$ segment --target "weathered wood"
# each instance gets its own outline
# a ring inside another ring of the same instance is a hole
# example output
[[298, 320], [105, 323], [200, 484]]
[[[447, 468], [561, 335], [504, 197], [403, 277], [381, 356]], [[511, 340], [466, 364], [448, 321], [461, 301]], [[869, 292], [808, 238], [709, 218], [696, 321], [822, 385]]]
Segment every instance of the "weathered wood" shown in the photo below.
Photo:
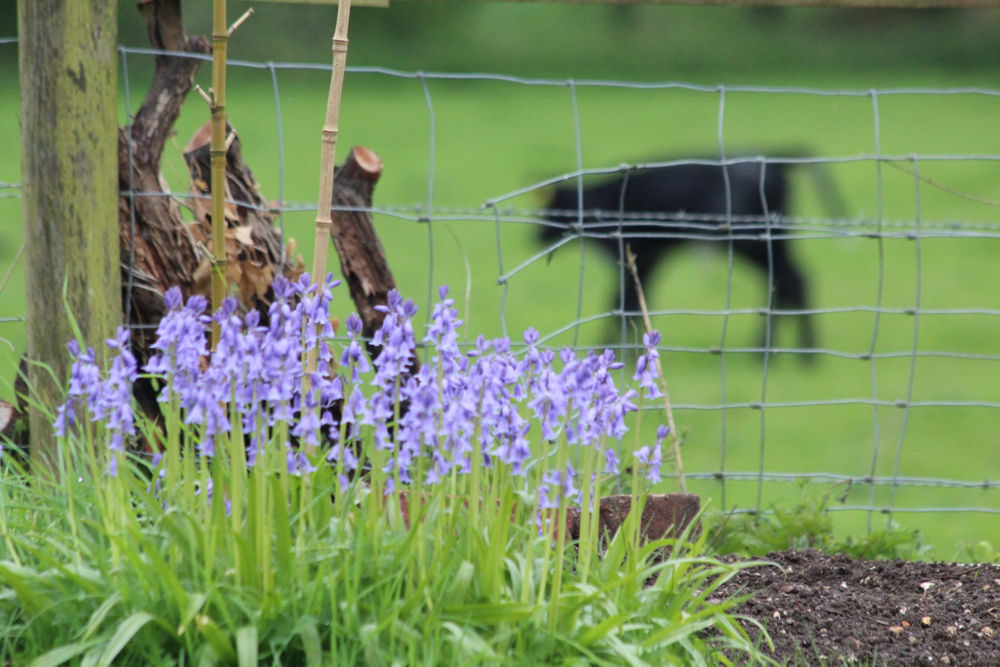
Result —
[[[179, 285], [186, 296], [191, 294], [195, 270], [208, 256], [207, 248], [197, 242], [187, 225], [182, 221], [179, 207], [160, 175], [161, 156], [186, 97], [194, 85], [194, 77], [204, 60], [162, 53], [156, 57], [153, 81], [131, 127], [119, 129], [118, 172], [122, 195], [119, 201], [119, 232], [122, 279], [122, 302], [129, 324], [156, 325], [164, 313], [162, 295], [170, 286]], [[138, 4], [146, 22], [151, 44], [155, 48], [198, 55], [209, 54], [210, 46], [203, 37], [187, 37], [183, 25], [179, 0], [147, 0]], [[155, 335], [154, 329], [137, 329], [132, 337], [141, 361]]]
[[[195, 75], [205, 59], [163, 53], [156, 58], [153, 82], [131, 128], [120, 130], [119, 161], [122, 196], [119, 208], [124, 307], [131, 323], [151, 325], [158, 323], [163, 314], [162, 294], [171, 286], [178, 285], [185, 297], [195, 294], [209, 296], [212, 271], [211, 238], [211, 208], [207, 199], [196, 198], [192, 206], [196, 219], [194, 225], [183, 222], [178, 204], [160, 177], [161, 156], [187, 95], [193, 90]], [[273, 296], [269, 284], [282, 268], [282, 240], [250, 169], [243, 163], [239, 139], [227, 125], [226, 174], [226, 256], [232, 265], [226, 269], [229, 282], [236, 285], [242, 313], [253, 307], [265, 314]], [[206, 38], [186, 36], [178, 0], [148, 0], [140, 4], [153, 47], [202, 57], [212, 51]], [[211, 124], [207, 124], [192, 136], [185, 151], [195, 195], [211, 196]], [[151, 329], [138, 329], [134, 337], [137, 356], [142, 360], [156, 333]], [[285, 253], [284, 274], [295, 280], [303, 268], [292, 248]]]
[[[192, 225], [182, 220], [179, 205], [160, 175], [161, 157], [185, 99], [193, 88], [195, 75], [211, 48], [203, 37], [187, 37], [182, 21], [179, 0], [144, 0], [139, 3], [153, 47], [173, 52], [156, 56], [153, 82], [130, 127], [118, 128], [118, 189], [118, 226], [121, 287], [112, 279], [103, 282], [122, 299], [114, 304], [133, 327], [133, 351], [141, 365], [148, 357], [151, 343], [155, 340], [155, 327], [164, 314], [163, 293], [172, 286], [179, 286], [184, 297], [209, 294], [212, 259], [209, 249], [211, 213], [207, 198], [212, 191], [210, 129], [208, 124], [193, 136], [184, 152], [196, 197], [192, 206], [196, 219]], [[291, 242], [284, 249], [270, 209], [242, 155], [238, 136], [227, 126], [226, 149], [226, 232], [227, 282], [235, 286], [241, 312], [256, 308], [265, 318], [274, 294], [270, 285], [279, 271], [296, 280], [305, 269]], [[342, 271], [364, 324], [364, 335], [372, 336], [386, 316], [374, 308], [387, 303], [388, 292], [396, 286], [373, 226], [370, 211], [373, 191], [383, 165], [375, 152], [360, 147], [352, 152], [343, 166], [337, 169], [333, 205], [357, 210], [333, 212], [334, 241], [341, 258]], [[156, 421], [160, 416], [154, 388], [147, 379], [138, 381], [133, 393], [147, 418]], [[47, 419], [30, 430], [51, 432]], [[54, 334], [61, 348], [70, 335]], [[79, 283], [89, 285], [94, 273]], [[87, 246], [81, 243], [72, 249], [74, 253]], [[409, 371], [419, 368], [415, 358]]]
[[[265, 316], [273, 299], [272, 282], [279, 272], [294, 281], [304, 272], [304, 264], [296, 253], [294, 241], [290, 241], [282, 254], [282, 239], [274, 221], [270, 206], [264, 198], [250, 168], [244, 163], [238, 134], [227, 123], [225, 138], [226, 147], [225, 232], [226, 283], [235, 287], [241, 313], [255, 307]], [[190, 172], [193, 192], [192, 210], [195, 216], [192, 232], [199, 243], [208, 244], [211, 238], [212, 205], [210, 199], [212, 188], [210, 124], [206, 124], [193, 135], [184, 149], [184, 158]], [[210, 289], [211, 263], [206, 257], [193, 273], [192, 292], [207, 295]]]
[[395, 285], [383, 248], [374, 229], [370, 211], [374, 187], [381, 175], [383, 163], [375, 152], [363, 147], [354, 147], [343, 164], [335, 170], [335, 183], [332, 202], [335, 207], [343, 207], [355, 210], [336, 210], [332, 212], [332, 240], [340, 259], [341, 273], [355, 303], [358, 313], [364, 324], [363, 333], [366, 337], [373, 336], [386, 315], [375, 310], [375, 306], [387, 304], [387, 294]]
[[[382, 160], [373, 150], [363, 147], [353, 147], [343, 165], [336, 169], [332, 217], [332, 240], [340, 260], [341, 274], [349, 289], [363, 324], [363, 335], [370, 338], [381, 327], [386, 315], [374, 307], [388, 304], [388, 294], [396, 285], [382, 246], [373, 226], [371, 210], [374, 188], [381, 174], [383, 166]], [[414, 357], [409, 372], [416, 373], [419, 369], [419, 361]], [[369, 348], [369, 354], [374, 359], [379, 350]]]
[[[38, 363], [30, 365], [30, 379], [36, 399], [47, 405], [59, 403], [71, 361], [65, 345], [74, 335], [72, 316], [86, 344], [99, 348], [121, 322], [116, 247], [115, 207], [118, 198], [115, 174], [115, 140], [117, 89], [117, 1], [109, 0], [70, 4], [60, 0], [19, 0], [18, 7], [19, 61], [21, 91], [22, 157], [22, 185], [27, 303], [27, 356]], [[33, 406], [29, 412], [34, 456], [54, 469], [57, 447], [47, 414]]]

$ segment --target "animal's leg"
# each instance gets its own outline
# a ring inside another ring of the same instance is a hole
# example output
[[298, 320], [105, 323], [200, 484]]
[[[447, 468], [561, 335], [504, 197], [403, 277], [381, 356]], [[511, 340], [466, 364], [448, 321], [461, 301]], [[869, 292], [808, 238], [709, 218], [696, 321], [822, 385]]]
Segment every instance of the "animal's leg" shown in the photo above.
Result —
[[[775, 303], [779, 309], [804, 311], [808, 309], [808, 287], [805, 275], [789, 253], [787, 243], [782, 239], [773, 242], [772, 249]], [[807, 350], [815, 348], [816, 340], [813, 319], [809, 313], [803, 312], [797, 316], [799, 328], [799, 346]], [[806, 355], [805, 360], [814, 360], [813, 355]]]
[[[773, 328], [770, 342], [768, 338], [768, 326], [772, 320], [772, 310], [804, 310], [808, 309], [807, 284], [805, 276], [790, 255], [786, 238], [771, 238], [769, 247], [767, 241], [737, 241], [733, 250], [750, 261], [759, 268], [767, 280], [771, 290], [768, 296], [768, 321], [760, 337], [760, 348], [765, 349], [773, 340]], [[815, 334], [812, 319], [807, 312], [797, 316], [799, 323], [799, 346], [805, 349], [815, 348]], [[806, 360], [811, 360], [813, 356], [806, 356]]]

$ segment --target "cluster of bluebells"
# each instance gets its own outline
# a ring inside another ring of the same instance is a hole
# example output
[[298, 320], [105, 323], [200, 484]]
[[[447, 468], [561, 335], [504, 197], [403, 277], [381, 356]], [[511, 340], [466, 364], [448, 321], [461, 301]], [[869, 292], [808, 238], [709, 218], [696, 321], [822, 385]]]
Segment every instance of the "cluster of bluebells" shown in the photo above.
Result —
[[[618, 474], [619, 458], [607, 440], [620, 440], [626, 431], [625, 415], [634, 409], [635, 390], [618, 390], [612, 372], [622, 367], [610, 350], [578, 357], [574, 351], [538, 348], [539, 334], [533, 328], [524, 333], [524, 350], [515, 354], [508, 338], [478, 338], [470, 350], [461, 351], [458, 332], [462, 324], [446, 287], [441, 289], [423, 340], [430, 358], [414, 373], [417, 343], [413, 323], [417, 307], [394, 291], [380, 310], [384, 321], [368, 343], [377, 353], [369, 364], [360, 317], [348, 316], [339, 358], [334, 353], [334, 330], [328, 314], [335, 282], [331, 276], [318, 286], [305, 275], [295, 282], [279, 277], [273, 284], [274, 299], [265, 318], [255, 310], [240, 317], [236, 301], [228, 298], [212, 317], [202, 296], [191, 296], [185, 305], [176, 287], [164, 295], [168, 311], [159, 326], [153, 354], [142, 369], [162, 386], [158, 399], [180, 415], [201, 456], [213, 458], [217, 442], [234, 433], [235, 419], [246, 444], [248, 466], [255, 466], [267, 447], [277, 447], [291, 474], [308, 474], [317, 463], [305, 455], [309, 445], [326, 448], [326, 460], [344, 474], [362, 466], [356, 444], [369, 437], [390, 491], [394, 484], [434, 484], [451, 476], [470, 472], [476, 456], [483, 467], [506, 466], [513, 476], [525, 476], [536, 464], [542, 467], [537, 496], [540, 507], [556, 506], [561, 496], [581, 503], [578, 474], [569, 463], [562, 470], [549, 463], [551, 451], [529, 447], [528, 435], [535, 423], [546, 445], [562, 440], [571, 447], [600, 449], [604, 473]], [[78, 407], [84, 404], [91, 420], [104, 426], [111, 455], [109, 473], [116, 474], [117, 458], [136, 431], [131, 408], [131, 385], [140, 375], [124, 328], [108, 344], [115, 354], [109, 372], [103, 377], [92, 349], [82, 351], [75, 342], [68, 346], [74, 358], [68, 401], [59, 410], [55, 426], [58, 435], [68, 434]], [[647, 395], [656, 397], [656, 334], [650, 334], [634, 378]], [[660, 481], [661, 443], [667, 430], [661, 428], [656, 443], [633, 453], [650, 481]], [[214, 322], [221, 328], [217, 347], [209, 354], [210, 326]], [[338, 402], [342, 412], [339, 422], [335, 416]]]
[[109, 450], [108, 474], [116, 476], [119, 457], [125, 450], [125, 440], [136, 433], [131, 403], [133, 382], [138, 378], [137, 362], [129, 347], [129, 331], [119, 326], [115, 338], [106, 340], [107, 348], [117, 351], [106, 377], [102, 378], [93, 347], [82, 351], [77, 341], [68, 342], [68, 348], [74, 359], [68, 390], [68, 401], [58, 408], [54, 427], [57, 435], [62, 436], [75, 425], [75, 403], [83, 401], [93, 421], [103, 423], [107, 433], [107, 446]]

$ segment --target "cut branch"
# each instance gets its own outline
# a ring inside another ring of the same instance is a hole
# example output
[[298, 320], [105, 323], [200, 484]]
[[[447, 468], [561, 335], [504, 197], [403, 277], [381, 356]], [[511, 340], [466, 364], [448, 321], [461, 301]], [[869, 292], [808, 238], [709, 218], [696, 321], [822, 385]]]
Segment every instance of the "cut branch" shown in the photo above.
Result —
[[[190, 53], [191, 57], [162, 54], [156, 56], [153, 82], [130, 127], [119, 128], [119, 217], [123, 307], [129, 324], [152, 325], [158, 323], [163, 314], [162, 295], [169, 286], [179, 285], [186, 296], [190, 294], [194, 271], [207, 255], [205, 248], [196, 242], [187, 225], [182, 221], [179, 208], [160, 175], [162, 154], [185, 99], [193, 85], [195, 76], [210, 48], [207, 41], [200, 37], [189, 38], [184, 31], [179, 0], [146, 0], [139, 3], [153, 48]], [[133, 338], [138, 353], [146, 351], [153, 338], [152, 330], [139, 328]]]
[[[363, 335], [370, 339], [381, 326], [387, 314], [375, 308], [388, 304], [388, 293], [397, 287], [386, 258], [384, 250], [374, 229], [371, 212], [373, 191], [382, 171], [383, 162], [375, 152], [365, 147], [354, 147], [342, 166], [336, 169], [332, 203], [332, 240], [340, 260], [341, 274], [347, 284], [363, 325]], [[416, 373], [420, 366], [415, 356], [408, 372]], [[375, 359], [378, 350], [369, 348], [369, 354]]]

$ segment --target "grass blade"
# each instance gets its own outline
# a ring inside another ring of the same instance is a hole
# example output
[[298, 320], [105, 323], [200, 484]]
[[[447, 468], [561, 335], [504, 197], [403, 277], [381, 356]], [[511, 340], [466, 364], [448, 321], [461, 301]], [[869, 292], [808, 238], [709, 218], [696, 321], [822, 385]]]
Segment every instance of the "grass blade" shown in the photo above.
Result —
[[153, 615], [147, 612], [136, 612], [121, 622], [98, 661], [98, 667], [109, 667], [121, 651], [144, 626], [154, 619]]
[[52, 649], [29, 663], [29, 667], [56, 667], [73, 659], [93, 646], [95, 642], [87, 641], [79, 641]]
[[258, 634], [256, 626], [248, 625], [237, 629], [236, 636], [237, 666], [241, 667], [253, 667], [258, 664]]
[[306, 665], [311, 666], [309, 667], [322, 665], [322, 650], [321, 641], [315, 618], [307, 616], [299, 620], [298, 627], [296, 633], [300, 638], [306, 658]]

